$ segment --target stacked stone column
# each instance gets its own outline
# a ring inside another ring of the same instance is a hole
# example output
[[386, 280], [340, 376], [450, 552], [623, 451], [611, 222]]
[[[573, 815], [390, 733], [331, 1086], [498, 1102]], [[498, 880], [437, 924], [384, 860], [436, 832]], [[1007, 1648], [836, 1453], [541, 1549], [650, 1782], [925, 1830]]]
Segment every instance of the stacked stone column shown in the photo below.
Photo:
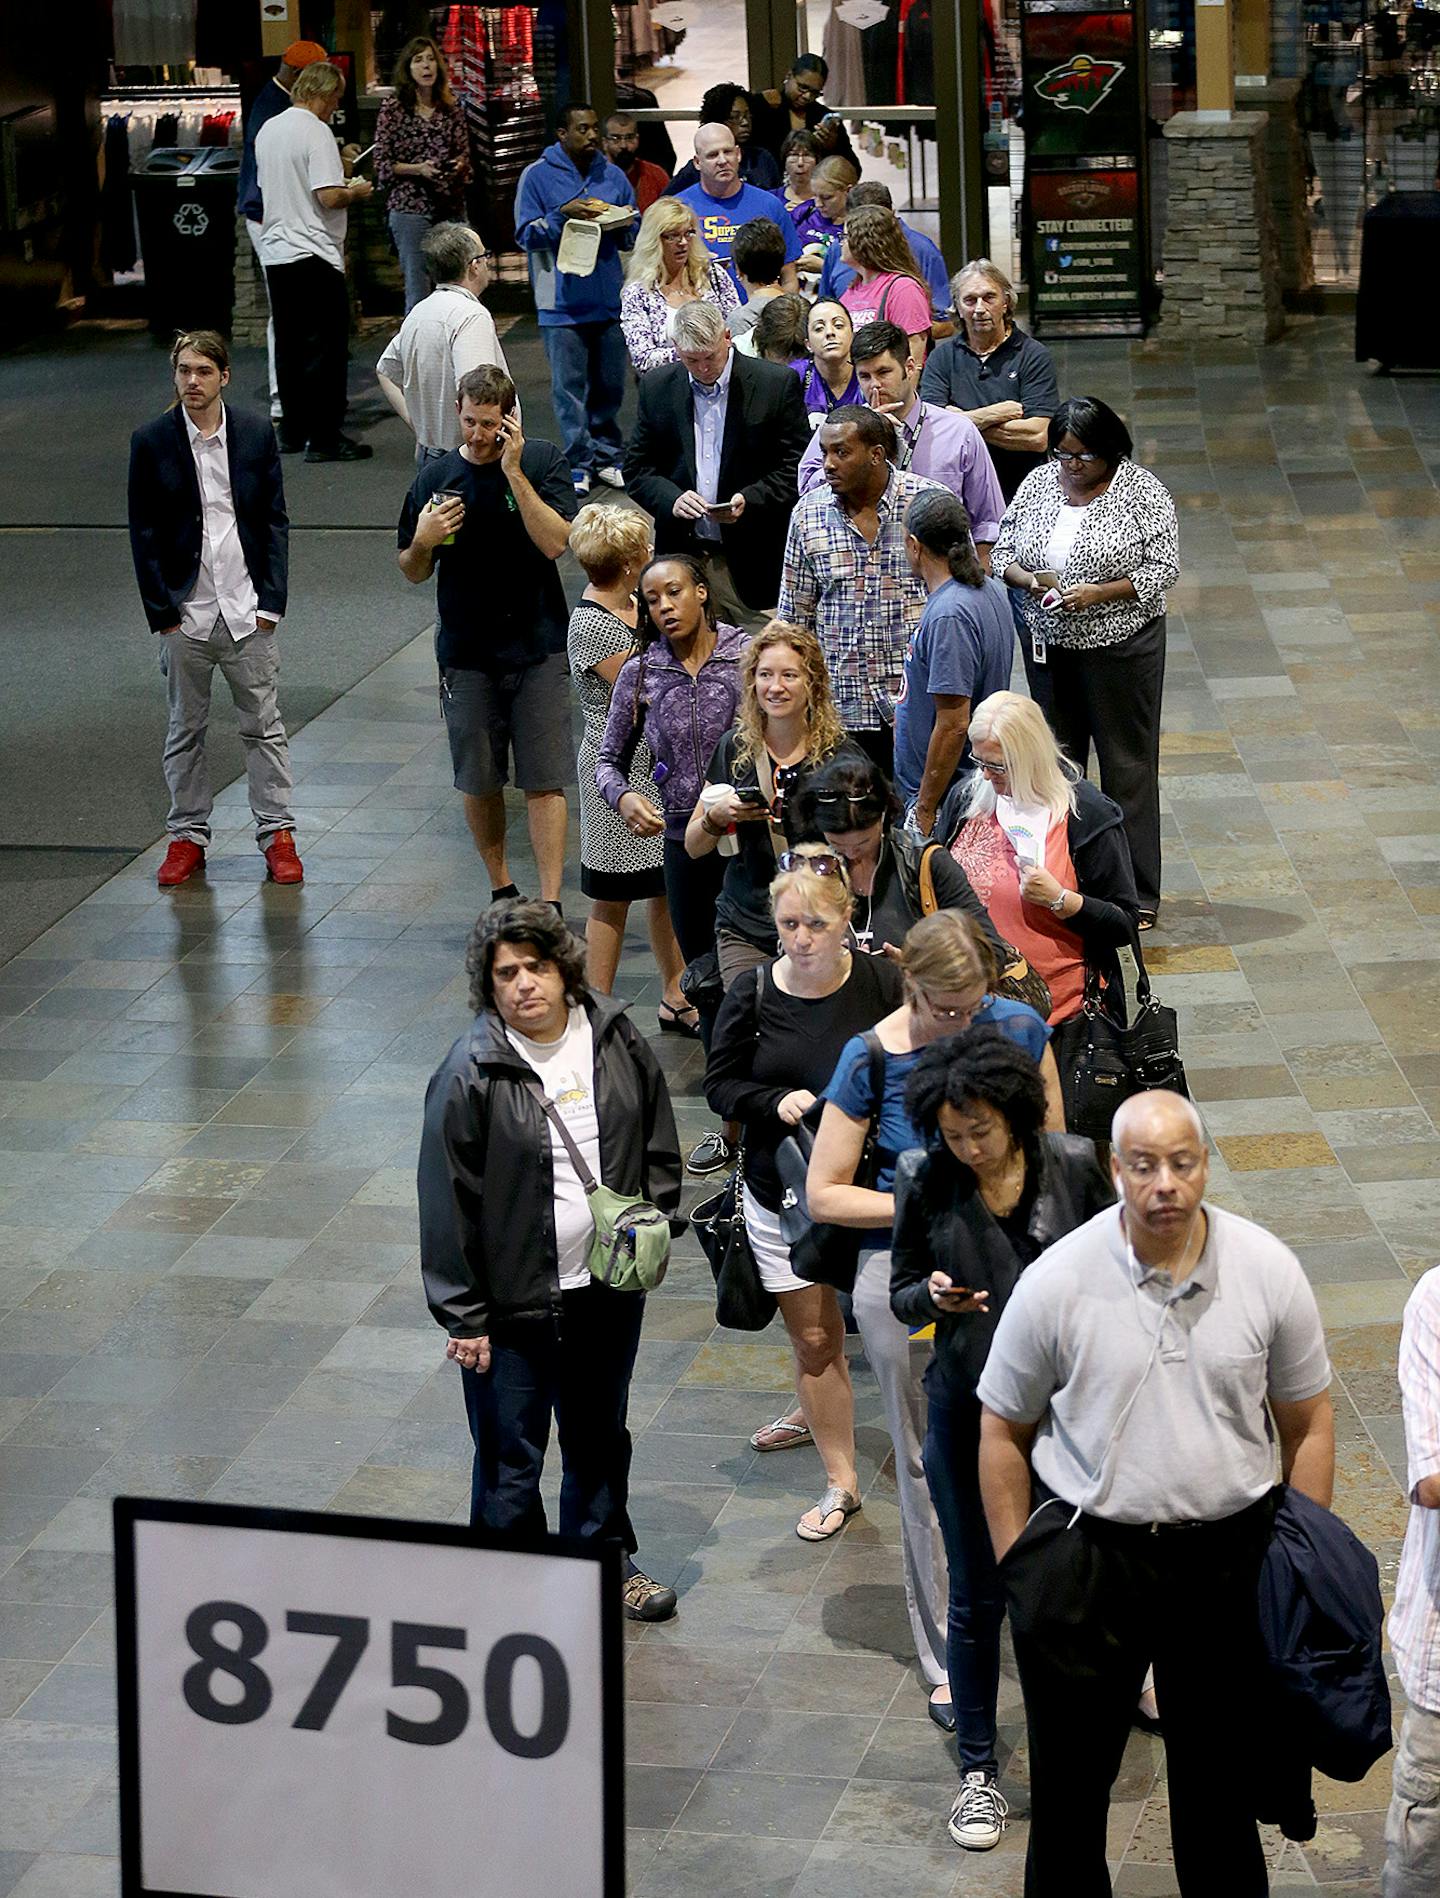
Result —
[[1164, 297], [1158, 334], [1162, 340], [1183, 342], [1212, 341], [1269, 342], [1279, 335], [1284, 323], [1276, 239], [1270, 204], [1266, 157], [1269, 120], [1262, 112], [1191, 112], [1178, 113], [1165, 124], [1169, 177], [1167, 226], [1164, 244]]

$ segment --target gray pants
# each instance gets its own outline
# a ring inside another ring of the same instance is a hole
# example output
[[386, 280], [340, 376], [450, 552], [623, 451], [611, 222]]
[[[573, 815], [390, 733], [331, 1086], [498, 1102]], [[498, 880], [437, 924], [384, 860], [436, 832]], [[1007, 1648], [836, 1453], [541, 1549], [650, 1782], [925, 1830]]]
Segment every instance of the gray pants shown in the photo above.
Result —
[[1384, 1898], [1433, 1898], [1440, 1889], [1440, 1712], [1427, 1711], [1411, 1703], [1405, 1714], [1393, 1769], [1393, 1796], [1389, 1807], [1386, 1829], [1387, 1852], [1381, 1887]]
[[722, 550], [721, 542], [700, 539], [709, 572], [709, 597], [719, 622], [735, 625], [752, 634], [762, 629], [773, 616], [773, 612], [754, 609], [745, 604], [735, 587], [728, 560]]
[[[271, 421], [278, 421], [282, 417], [275, 363], [275, 345], [273, 317], [267, 316], [267, 326], [266, 331], [269, 410]], [[268, 287], [259, 245], [261, 226], [260, 222], [245, 219], [246, 231], [255, 254], [261, 282], [265, 289], [268, 310]]]
[[237, 642], [218, 614], [209, 638], [203, 642], [178, 631], [160, 641], [160, 666], [168, 687], [169, 723], [164, 754], [164, 770], [172, 804], [166, 826], [171, 836], [208, 848], [211, 838], [210, 816], [213, 803], [205, 752], [213, 675], [217, 665], [226, 678], [238, 715], [239, 734], [245, 750], [249, 794], [259, 845], [262, 850], [276, 832], [295, 828], [289, 801], [293, 787], [286, 734], [277, 709], [278, 645], [275, 633], [256, 632]]
[[853, 1308], [865, 1353], [879, 1385], [885, 1422], [894, 1450], [907, 1607], [918, 1660], [929, 1688], [947, 1683], [946, 1640], [948, 1609], [948, 1573], [942, 1536], [921, 1460], [926, 1430], [927, 1404], [921, 1381], [933, 1347], [928, 1343], [914, 1343], [890, 1307], [891, 1252], [863, 1251], [853, 1295]]

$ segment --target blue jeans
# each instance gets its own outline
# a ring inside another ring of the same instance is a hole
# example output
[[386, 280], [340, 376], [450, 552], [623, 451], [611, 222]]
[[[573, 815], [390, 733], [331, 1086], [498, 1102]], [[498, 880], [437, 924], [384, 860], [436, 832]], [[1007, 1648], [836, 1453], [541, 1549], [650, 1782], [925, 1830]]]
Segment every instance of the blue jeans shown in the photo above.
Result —
[[962, 1774], [979, 1769], [993, 1775], [997, 1770], [996, 1710], [1000, 1667], [1000, 1636], [1003, 1602], [980, 1494], [978, 1471], [980, 1404], [974, 1395], [946, 1403], [930, 1395], [923, 1466], [941, 1528], [949, 1569], [947, 1660], [956, 1724], [956, 1747]]
[[624, 448], [617, 418], [624, 398], [628, 356], [619, 320], [541, 327], [551, 372], [553, 408], [561, 434], [563, 451], [573, 473], [591, 473], [621, 463]]
[[403, 273], [406, 315], [416, 303], [430, 294], [431, 286], [422, 251], [423, 241], [434, 221], [426, 215], [391, 211], [388, 215], [389, 227]]
[[562, 1464], [558, 1528], [561, 1535], [619, 1540], [631, 1555], [638, 1546], [628, 1515], [628, 1483], [632, 1446], [627, 1424], [628, 1397], [645, 1307], [643, 1294], [614, 1291], [594, 1283], [562, 1294], [560, 1317], [496, 1324], [491, 1332], [492, 1365], [485, 1374], [462, 1369], [462, 1386], [473, 1443], [471, 1525], [522, 1536], [546, 1533], [548, 1523], [539, 1487], [554, 1414]]

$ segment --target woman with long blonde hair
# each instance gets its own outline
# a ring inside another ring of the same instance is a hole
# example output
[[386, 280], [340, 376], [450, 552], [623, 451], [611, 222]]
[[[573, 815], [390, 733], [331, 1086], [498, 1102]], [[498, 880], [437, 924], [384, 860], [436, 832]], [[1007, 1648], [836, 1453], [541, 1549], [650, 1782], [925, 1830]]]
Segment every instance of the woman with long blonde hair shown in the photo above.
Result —
[[716, 946], [722, 983], [727, 989], [742, 971], [758, 966], [774, 955], [775, 932], [768, 895], [777, 860], [794, 840], [792, 799], [812, 770], [832, 757], [855, 749], [846, 736], [834, 703], [823, 652], [813, 632], [774, 619], [752, 638], [741, 661], [740, 690], [735, 722], [717, 744], [685, 834], [686, 854], [699, 860], [719, 848], [729, 858], [716, 908]]
[[465, 188], [471, 177], [469, 133], [463, 113], [452, 91], [443, 57], [434, 39], [421, 35], [411, 39], [400, 53], [394, 73], [394, 95], [383, 102], [375, 126], [375, 185], [386, 196], [389, 226], [404, 275], [406, 312], [431, 292], [421, 245], [434, 223], [465, 219]]
[[637, 374], [675, 362], [676, 353], [671, 330], [674, 313], [695, 300], [716, 304], [727, 318], [741, 306], [738, 292], [726, 268], [711, 257], [702, 240], [694, 210], [670, 196], [660, 198], [645, 212], [629, 263], [621, 304], [621, 324], [631, 362]]
[[853, 896], [843, 862], [821, 843], [781, 849], [766, 895], [771, 941], [770, 955], [738, 976], [728, 991], [717, 1019], [706, 1069], [706, 1096], [713, 1110], [743, 1129], [743, 1207], [746, 1229], [763, 1285], [774, 1295], [794, 1352], [800, 1409], [786, 1442], [816, 1444], [827, 1485], [817, 1505], [800, 1516], [796, 1533], [805, 1541], [827, 1540], [859, 1506], [851, 1387], [844, 1354], [844, 1328], [835, 1291], [797, 1276], [779, 1224], [784, 1191], [776, 1160], [776, 1149], [803, 1121], [812, 1124], [842, 1049], [895, 1006], [902, 984], [895, 964], [852, 951], [848, 937]]
[[855, 330], [878, 319], [894, 322], [906, 331], [917, 363], [923, 363], [928, 346], [933, 315], [929, 290], [895, 212], [882, 206], [868, 205], [846, 214], [841, 259], [859, 274], [840, 299], [850, 313]]

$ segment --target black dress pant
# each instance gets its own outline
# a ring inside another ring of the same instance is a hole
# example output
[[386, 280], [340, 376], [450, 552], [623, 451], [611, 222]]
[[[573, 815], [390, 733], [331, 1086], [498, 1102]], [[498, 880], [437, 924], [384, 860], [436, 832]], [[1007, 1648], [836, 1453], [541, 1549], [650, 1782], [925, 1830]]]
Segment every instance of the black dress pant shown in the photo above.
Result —
[[308, 257], [295, 262], [265, 268], [275, 335], [275, 368], [286, 439], [329, 450], [339, 439], [345, 414], [348, 355], [349, 303], [345, 275], [318, 257]]
[[615, 1291], [594, 1283], [562, 1293], [559, 1318], [495, 1324], [490, 1333], [492, 1365], [485, 1374], [462, 1369], [462, 1386], [473, 1443], [471, 1526], [524, 1536], [546, 1533], [547, 1523], [540, 1487], [553, 1414], [558, 1433], [562, 1468], [558, 1528], [560, 1535], [618, 1540], [631, 1555], [638, 1546], [628, 1514], [628, 1485], [632, 1446], [627, 1424], [628, 1398], [645, 1308], [644, 1294]]
[[1161, 857], [1158, 778], [1161, 707], [1166, 651], [1166, 620], [1163, 614], [1126, 640], [1105, 648], [1076, 650], [1049, 645], [1046, 665], [1035, 665], [1028, 638], [1021, 640], [1030, 692], [1045, 714], [1062, 749], [1087, 776], [1092, 742], [1098, 758], [1101, 788], [1122, 810], [1141, 909], [1156, 910], [1160, 897]]
[[1108, 1806], [1147, 1666], [1152, 1664], [1166, 1753], [1173, 1853], [1181, 1898], [1263, 1898], [1269, 1884], [1254, 1814], [1255, 1757], [1266, 1744], [1251, 1715], [1266, 1674], [1258, 1620], [1257, 1579], [1273, 1521], [1277, 1492], [1222, 1522], [1149, 1529], [1082, 1518], [1069, 1528], [1074, 1506], [1055, 1500], [1037, 1512], [1000, 1565], [1027, 1718], [1032, 1813], [1025, 1883], [1026, 1898], [1111, 1898], [1105, 1846]]

